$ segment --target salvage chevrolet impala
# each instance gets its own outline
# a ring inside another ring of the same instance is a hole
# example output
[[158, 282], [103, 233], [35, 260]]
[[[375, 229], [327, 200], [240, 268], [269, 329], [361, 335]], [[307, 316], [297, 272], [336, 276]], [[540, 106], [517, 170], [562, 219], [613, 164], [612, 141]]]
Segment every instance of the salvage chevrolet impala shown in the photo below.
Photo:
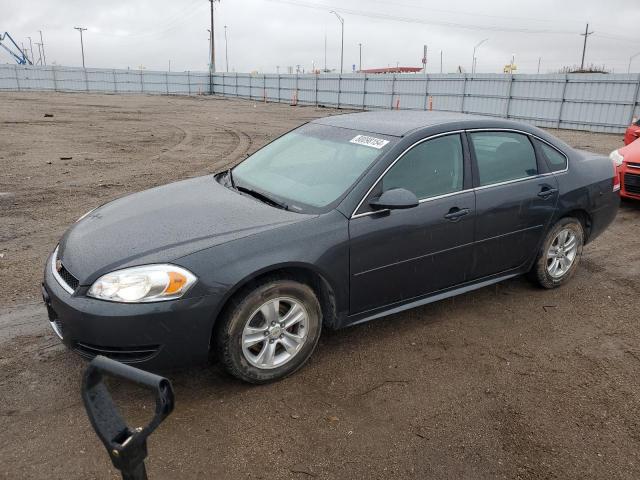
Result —
[[545, 289], [564, 285], [576, 271], [584, 245], [598, 236], [614, 220], [619, 202], [619, 179], [611, 159], [574, 149], [540, 129], [516, 122], [450, 113], [393, 111], [338, 115], [313, 121], [283, 135], [226, 172], [177, 182], [117, 199], [84, 215], [64, 235], [46, 263], [42, 292], [52, 328], [68, 347], [87, 359], [100, 354], [152, 370], [178, 367], [206, 361], [213, 353], [230, 373], [248, 382], [262, 383], [281, 378], [299, 369], [312, 354], [323, 328], [338, 328], [374, 319], [526, 274]]

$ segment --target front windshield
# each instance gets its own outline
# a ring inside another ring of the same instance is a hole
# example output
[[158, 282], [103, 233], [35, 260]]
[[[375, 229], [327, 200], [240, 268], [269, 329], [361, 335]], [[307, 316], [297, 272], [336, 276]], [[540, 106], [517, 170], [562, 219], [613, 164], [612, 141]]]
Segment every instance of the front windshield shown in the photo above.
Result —
[[309, 123], [281, 137], [255, 153], [233, 169], [232, 173], [235, 186], [240, 189], [251, 189], [279, 200], [294, 210], [303, 210], [308, 207], [322, 208], [327, 206], [339, 198], [382, 153], [389, 149], [393, 143], [394, 137], [367, 133], [341, 128]]

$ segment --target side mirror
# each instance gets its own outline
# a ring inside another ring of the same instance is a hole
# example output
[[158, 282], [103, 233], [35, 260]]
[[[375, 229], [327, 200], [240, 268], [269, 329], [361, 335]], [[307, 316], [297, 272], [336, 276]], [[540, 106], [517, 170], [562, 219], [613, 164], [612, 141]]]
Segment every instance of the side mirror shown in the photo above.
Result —
[[419, 200], [413, 192], [403, 188], [395, 188], [383, 192], [381, 196], [372, 200], [369, 202], [370, 206], [376, 210], [387, 209], [391, 210], [396, 209], [406, 209], [415, 207], [419, 205]]

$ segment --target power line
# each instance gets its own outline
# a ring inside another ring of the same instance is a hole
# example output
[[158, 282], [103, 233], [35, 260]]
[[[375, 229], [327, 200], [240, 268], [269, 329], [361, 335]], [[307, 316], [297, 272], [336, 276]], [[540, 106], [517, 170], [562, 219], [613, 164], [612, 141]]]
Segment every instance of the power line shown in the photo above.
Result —
[[380, 13], [369, 11], [343, 8], [339, 6], [312, 3], [298, 0], [266, 0], [271, 2], [321, 10], [334, 9], [343, 13], [372, 18], [419, 24], [440, 26], [450, 28], [457, 28], [471, 30], [476, 30], [502, 32], [517, 33], [544, 34], [574, 34], [574, 32], [566, 30], [538, 29], [492, 26], [464, 23], [422, 19], [413, 17], [406, 17]]

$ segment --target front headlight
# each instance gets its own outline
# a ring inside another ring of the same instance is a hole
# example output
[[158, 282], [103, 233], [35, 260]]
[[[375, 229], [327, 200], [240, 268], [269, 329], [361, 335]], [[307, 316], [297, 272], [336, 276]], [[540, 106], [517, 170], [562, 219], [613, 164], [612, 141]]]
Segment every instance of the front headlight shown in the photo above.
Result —
[[169, 300], [179, 298], [195, 283], [196, 277], [186, 269], [170, 264], [158, 264], [127, 268], [109, 273], [96, 280], [89, 290], [87, 295], [94, 298], [116, 302], [131, 303], [151, 302]]
[[624, 155], [620, 154], [618, 150], [613, 150], [615, 151], [612, 151], [609, 157], [617, 167], [621, 166], [622, 165], [624, 160]]

